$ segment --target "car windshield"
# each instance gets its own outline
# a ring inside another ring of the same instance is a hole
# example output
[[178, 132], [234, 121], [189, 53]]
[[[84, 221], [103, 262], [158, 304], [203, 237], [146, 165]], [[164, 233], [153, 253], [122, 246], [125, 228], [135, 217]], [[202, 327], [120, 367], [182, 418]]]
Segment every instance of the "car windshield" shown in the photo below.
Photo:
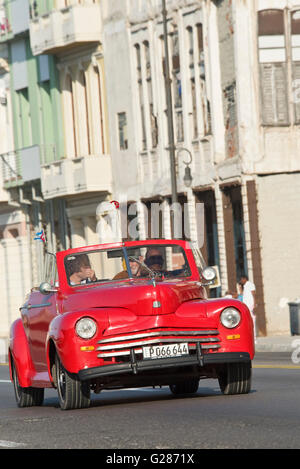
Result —
[[181, 246], [174, 244], [170, 245], [148, 244], [143, 246], [125, 247], [116, 249], [102, 250], [96, 250], [88, 252], [79, 252], [65, 257], [65, 266], [68, 282], [71, 286], [94, 283], [94, 282], [117, 281], [129, 278], [160, 278], [162, 279], [180, 277], [187, 277], [191, 275], [190, 268], [184, 251]]

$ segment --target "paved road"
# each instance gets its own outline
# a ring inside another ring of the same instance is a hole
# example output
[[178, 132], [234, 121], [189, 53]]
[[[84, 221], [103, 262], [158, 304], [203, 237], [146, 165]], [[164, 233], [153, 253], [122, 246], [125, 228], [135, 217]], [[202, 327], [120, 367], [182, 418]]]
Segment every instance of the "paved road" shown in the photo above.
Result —
[[150, 448], [155, 450], [166, 449], [243, 448], [300, 448], [300, 390], [299, 381], [300, 367], [293, 364], [289, 354], [259, 353], [254, 361], [252, 391], [249, 395], [233, 396], [222, 396], [216, 380], [206, 380], [201, 382], [196, 396], [185, 398], [174, 398], [167, 388], [157, 389], [147, 388], [138, 390], [106, 391], [94, 397], [90, 409], [63, 412], [59, 409], [55, 390], [47, 390], [44, 406], [37, 408], [20, 409], [16, 407], [12, 386], [8, 381], [8, 369], [5, 365], [0, 366], [0, 448], [71, 448], [137, 449]]

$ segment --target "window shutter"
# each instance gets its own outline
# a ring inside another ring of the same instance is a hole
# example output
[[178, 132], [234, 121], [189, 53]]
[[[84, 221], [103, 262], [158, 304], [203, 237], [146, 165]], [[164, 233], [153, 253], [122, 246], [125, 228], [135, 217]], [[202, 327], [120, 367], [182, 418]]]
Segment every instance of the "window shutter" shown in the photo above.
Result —
[[294, 114], [295, 124], [299, 124], [300, 122], [300, 62], [294, 62], [292, 63], [293, 83], [292, 81], [293, 87], [293, 91], [292, 89], [293, 94]]
[[261, 88], [261, 97], [262, 123], [265, 125], [289, 125], [287, 83], [286, 63], [261, 63], [260, 66]]

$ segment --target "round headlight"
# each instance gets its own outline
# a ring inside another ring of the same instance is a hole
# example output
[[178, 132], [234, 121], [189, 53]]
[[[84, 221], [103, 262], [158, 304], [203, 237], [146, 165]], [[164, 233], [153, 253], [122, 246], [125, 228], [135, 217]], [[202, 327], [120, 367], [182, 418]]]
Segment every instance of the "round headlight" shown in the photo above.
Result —
[[222, 313], [220, 319], [223, 326], [230, 329], [234, 328], [239, 325], [241, 318], [239, 311], [234, 308], [226, 308]]
[[202, 273], [202, 277], [207, 281], [211, 281], [215, 280], [216, 276], [216, 272], [214, 268], [212, 267], [207, 267], [203, 269]]
[[77, 322], [75, 327], [77, 335], [82, 338], [85, 339], [90, 339], [95, 335], [97, 328], [95, 321], [90, 318], [86, 317], [84, 317]]

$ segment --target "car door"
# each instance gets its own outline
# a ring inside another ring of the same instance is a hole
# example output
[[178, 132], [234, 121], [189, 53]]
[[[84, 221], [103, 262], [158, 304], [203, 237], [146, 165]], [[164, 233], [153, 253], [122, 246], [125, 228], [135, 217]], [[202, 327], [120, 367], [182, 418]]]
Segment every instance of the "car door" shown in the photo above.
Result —
[[[57, 314], [57, 292], [51, 292], [46, 295], [41, 293], [36, 287], [31, 292], [27, 301], [22, 308], [22, 313], [23, 323], [27, 334], [31, 356], [36, 370], [38, 372], [43, 372], [47, 371], [46, 352], [46, 341], [50, 323]], [[45, 260], [45, 265], [43, 277], [43, 281], [50, 283], [50, 285], [54, 287], [56, 282], [56, 267], [55, 256], [47, 254]]]

